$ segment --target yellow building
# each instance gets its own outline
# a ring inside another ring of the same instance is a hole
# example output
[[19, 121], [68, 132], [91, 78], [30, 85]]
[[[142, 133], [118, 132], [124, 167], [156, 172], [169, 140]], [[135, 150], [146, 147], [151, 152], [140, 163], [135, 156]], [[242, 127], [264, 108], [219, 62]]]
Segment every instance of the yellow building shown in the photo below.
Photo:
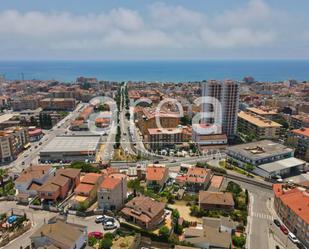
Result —
[[248, 112], [243, 112], [243, 111], [238, 113], [238, 130], [240, 130], [243, 134], [248, 135], [252, 135], [258, 139], [278, 139], [280, 134], [282, 125], [258, 115]]

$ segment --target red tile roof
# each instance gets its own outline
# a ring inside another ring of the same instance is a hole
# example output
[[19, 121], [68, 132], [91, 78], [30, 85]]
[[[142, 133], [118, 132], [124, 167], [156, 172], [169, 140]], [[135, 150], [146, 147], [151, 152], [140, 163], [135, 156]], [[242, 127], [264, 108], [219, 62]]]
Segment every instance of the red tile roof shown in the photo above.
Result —
[[121, 182], [121, 179], [119, 178], [113, 177], [107, 176], [109, 177], [106, 177], [103, 181], [101, 185], [101, 188], [106, 189], [112, 190], [113, 189]]
[[299, 129], [295, 129], [290, 132], [300, 135], [302, 135], [309, 138], [309, 128], [303, 128]]
[[146, 179], [150, 181], [161, 181], [167, 174], [168, 169], [165, 167], [161, 165], [162, 166], [148, 166], [146, 170]]
[[87, 193], [91, 192], [94, 187], [94, 185], [81, 183], [76, 187], [74, 192], [77, 193]]
[[92, 185], [96, 184], [99, 179], [102, 175], [101, 174], [93, 173], [87, 173], [86, 175], [81, 178], [81, 183], [92, 184], [94, 184]]
[[202, 168], [194, 167], [190, 168], [189, 167], [187, 174], [177, 176], [176, 179], [176, 181], [181, 182], [200, 183], [204, 183], [207, 179], [206, 179], [209, 173], [210, 175], [211, 171], [212, 170]]
[[276, 197], [280, 199], [284, 205], [291, 209], [297, 215], [308, 224], [309, 224], [309, 191], [301, 188], [284, 188], [284, 184], [274, 184], [273, 186], [273, 190]]

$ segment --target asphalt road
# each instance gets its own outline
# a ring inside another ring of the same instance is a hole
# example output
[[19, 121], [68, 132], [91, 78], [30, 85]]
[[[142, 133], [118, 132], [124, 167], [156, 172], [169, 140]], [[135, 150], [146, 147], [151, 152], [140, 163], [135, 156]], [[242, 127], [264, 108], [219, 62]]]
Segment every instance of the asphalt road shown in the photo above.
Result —
[[[3, 167], [8, 168], [9, 168], [16, 172], [20, 172], [24, 169], [30, 166], [31, 162], [32, 163], [34, 164], [38, 162], [39, 157], [39, 153], [42, 149], [45, 146], [56, 136], [64, 134], [65, 132], [69, 128], [71, 120], [75, 119], [79, 114], [79, 113], [85, 106], [85, 104], [79, 104], [74, 111], [68, 114], [65, 118], [60, 121], [50, 130], [45, 130], [44, 132], [45, 134], [43, 138], [39, 141], [32, 143], [30, 148], [24, 151], [20, 154], [19, 154], [18, 158], [6, 166]], [[42, 143], [41, 145], [38, 143]]]

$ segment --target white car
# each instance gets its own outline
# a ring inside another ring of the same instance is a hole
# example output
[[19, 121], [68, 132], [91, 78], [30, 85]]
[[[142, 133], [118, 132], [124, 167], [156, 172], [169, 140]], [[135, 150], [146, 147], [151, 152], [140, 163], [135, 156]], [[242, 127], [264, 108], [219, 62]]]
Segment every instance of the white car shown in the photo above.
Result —
[[293, 233], [289, 232], [288, 237], [293, 243], [298, 244], [300, 242]]

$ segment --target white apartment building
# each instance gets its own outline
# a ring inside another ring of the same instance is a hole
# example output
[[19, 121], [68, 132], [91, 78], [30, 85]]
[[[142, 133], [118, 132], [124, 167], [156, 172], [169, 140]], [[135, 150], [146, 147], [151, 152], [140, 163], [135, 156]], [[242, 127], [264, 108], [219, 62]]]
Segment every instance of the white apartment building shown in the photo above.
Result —
[[[237, 127], [237, 114], [239, 107], [239, 84], [236, 82], [231, 80], [221, 81], [212, 80], [205, 82], [202, 86], [202, 96], [204, 97], [208, 96], [209, 97], [213, 97], [217, 99], [221, 105], [222, 130], [222, 133], [226, 134], [228, 138], [232, 138], [236, 135]], [[203, 112], [214, 112], [218, 111], [219, 106], [215, 102], [212, 104], [203, 103], [202, 108]], [[211, 118], [206, 118], [204, 122], [209, 123], [218, 122], [218, 120], [214, 120]]]

